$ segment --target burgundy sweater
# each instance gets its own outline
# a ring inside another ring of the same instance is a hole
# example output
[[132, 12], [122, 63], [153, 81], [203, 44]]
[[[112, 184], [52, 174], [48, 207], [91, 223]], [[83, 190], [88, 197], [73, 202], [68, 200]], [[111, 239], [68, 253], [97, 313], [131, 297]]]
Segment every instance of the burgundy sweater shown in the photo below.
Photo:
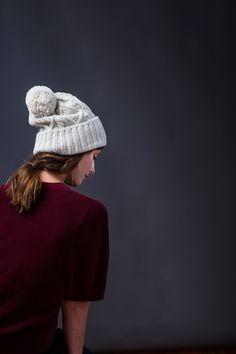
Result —
[[62, 182], [53, 183], [43, 182], [42, 189], [36, 204], [28, 214], [19, 214], [14, 207], [10, 206], [8, 198], [4, 191], [5, 184], [0, 186], [0, 353], [7, 354], [38, 354], [47, 349], [52, 341], [53, 333], [57, 327], [58, 314], [62, 300], [83, 301], [103, 300], [106, 285], [109, 257], [109, 244], [108, 215], [106, 207], [98, 200], [81, 194]]

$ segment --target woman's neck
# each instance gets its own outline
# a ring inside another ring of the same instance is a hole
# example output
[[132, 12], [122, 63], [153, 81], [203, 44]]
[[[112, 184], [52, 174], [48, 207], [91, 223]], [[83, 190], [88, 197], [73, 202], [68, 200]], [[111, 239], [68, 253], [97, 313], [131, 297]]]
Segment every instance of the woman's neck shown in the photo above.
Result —
[[41, 182], [52, 182], [50, 183], [56, 182], [60, 182], [64, 183], [66, 176], [66, 174], [54, 174], [50, 173], [47, 171], [41, 171], [39, 174], [39, 178]]

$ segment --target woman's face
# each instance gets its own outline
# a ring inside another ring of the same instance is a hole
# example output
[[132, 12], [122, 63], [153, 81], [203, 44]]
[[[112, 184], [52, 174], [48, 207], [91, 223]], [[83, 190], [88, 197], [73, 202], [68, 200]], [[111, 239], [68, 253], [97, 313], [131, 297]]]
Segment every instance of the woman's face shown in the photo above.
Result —
[[80, 185], [88, 176], [94, 174], [95, 172], [95, 161], [101, 153], [101, 149], [95, 149], [93, 150], [85, 153], [74, 169], [71, 174], [73, 185], [76, 186]]

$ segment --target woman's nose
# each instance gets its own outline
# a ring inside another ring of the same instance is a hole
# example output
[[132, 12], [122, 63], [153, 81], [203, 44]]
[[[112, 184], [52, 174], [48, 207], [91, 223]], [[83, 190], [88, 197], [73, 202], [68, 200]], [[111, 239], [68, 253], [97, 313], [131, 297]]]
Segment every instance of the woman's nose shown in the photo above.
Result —
[[92, 165], [89, 171], [90, 176], [91, 175], [95, 173], [95, 167], [93, 166]]

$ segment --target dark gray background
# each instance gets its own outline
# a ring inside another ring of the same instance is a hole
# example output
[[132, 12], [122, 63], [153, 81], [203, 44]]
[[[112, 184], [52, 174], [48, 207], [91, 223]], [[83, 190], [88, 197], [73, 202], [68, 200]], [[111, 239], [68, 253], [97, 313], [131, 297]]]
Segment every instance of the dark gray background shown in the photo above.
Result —
[[235, 124], [233, 83], [235, 35], [235, 1], [90, 1], [6, 1], [1, 1], [0, 23], [1, 31], [1, 85], [0, 178], [2, 183], [32, 153], [36, 130], [28, 124], [28, 114], [24, 101], [27, 90], [34, 85], [47, 85], [55, 92], [62, 91], [72, 93], [88, 104], [101, 119], [107, 132], [108, 144], [100, 160], [96, 162], [96, 174], [85, 181], [78, 191], [100, 199], [108, 207], [110, 227], [110, 263], [105, 300], [91, 303], [85, 342], [93, 350], [147, 349], [227, 345], [236, 345], [235, 217]]

